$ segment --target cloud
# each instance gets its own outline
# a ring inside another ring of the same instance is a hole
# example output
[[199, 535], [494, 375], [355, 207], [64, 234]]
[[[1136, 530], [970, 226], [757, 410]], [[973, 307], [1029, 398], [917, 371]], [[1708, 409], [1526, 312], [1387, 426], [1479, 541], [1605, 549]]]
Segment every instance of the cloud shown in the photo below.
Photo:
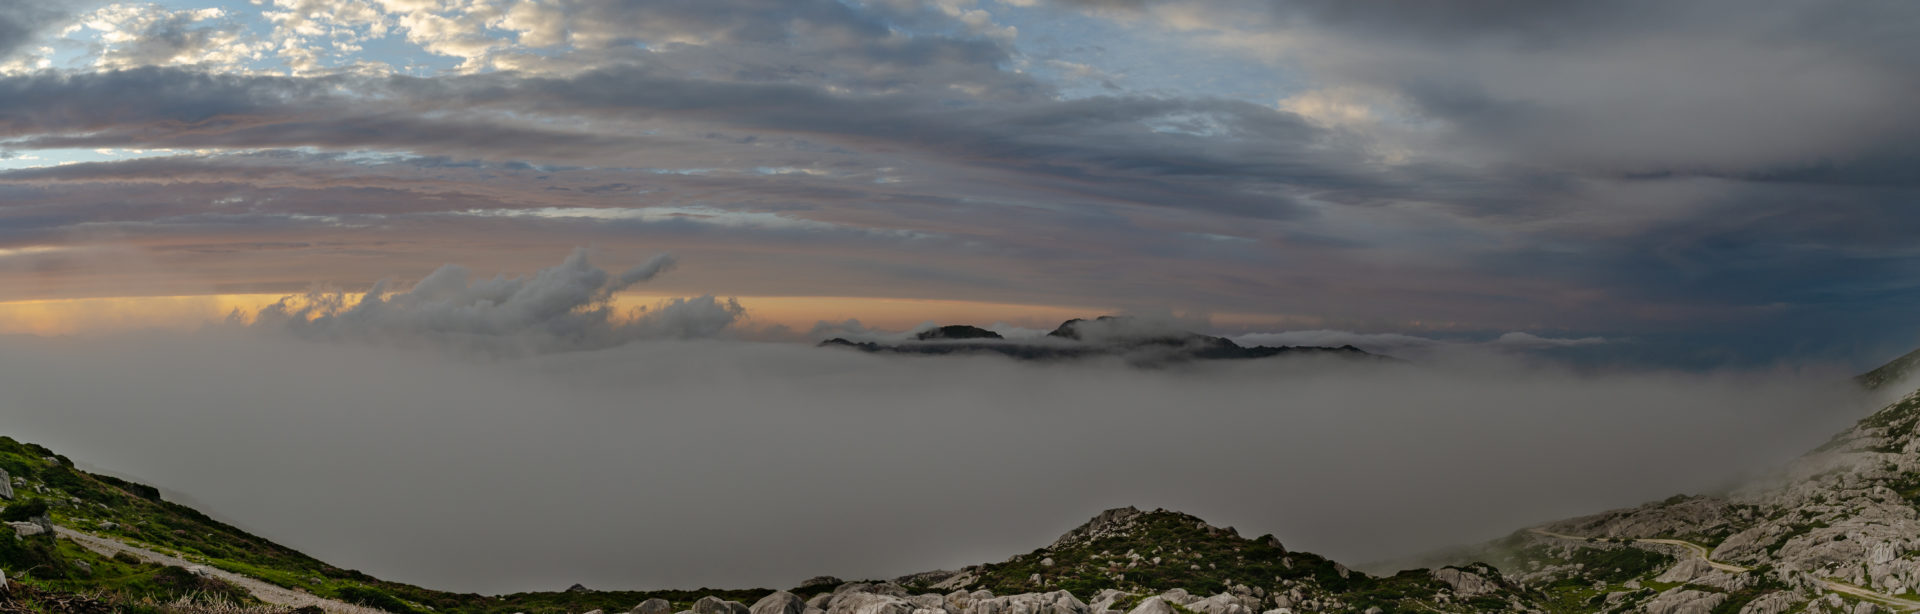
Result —
[[1196, 44], [1278, 64], [1303, 66], [1310, 82], [1322, 88], [1368, 88], [1400, 97], [1447, 136], [1423, 152], [1427, 156], [1483, 158], [1521, 165], [1552, 165], [1584, 174], [1693, 173], [1748, 175], [1863, 161], [1861, 153], [1901, 147], [1920, 132], [1920, 116], [1895, 104], [1920, 92], [1915, 61], [1920, 48], [1907, 38], [1886, 35], [1886, 24], [1910, 23], [1918, 16], [1912, 6], [1890, 3], [1793, 1], [1758, 7], [1742, 2], [1593, 4], [1576, 2], [1433, 2], [1408, 11], [1338, 2], [1168, 1], [1138, 3], [1118, 13], [1103, 3], [1066, 3], [1135, 23], [1182, 33]]
[[[1046, 543], [1101, 509], [1123, 505], [1175, 508], [1353, 564], [1502, 535], [1532, 523], [1720, 487], [1811, 448], [1874, 405], [1839, 372], [1820, 368], [1685, 373], [1649, 371], [1587, 375], [1527, 361], [1420, 364], [1276, 360], [1141, 370], [1106, 363], [1034, 364], [993, 358], [880, 356], [793, 344], [661, 339], [579, 351], [463, 359], [493, 343], [397, 348], [393, 344], [316, 343], [261, 327], [178, 333], [10, 339], [0, 347], [0, 383], [12, 399], [0, 411], [10, 436], [45, 444], [93, 468], [155, 484], [223, 519], [341, 566], [436, 588], [490, 593], [561, 589], [577, 582], [595, 588], [791, 586], [811, 576], [881, 577], [1002, 559]], [[413, 311], [382, 302], [386, 324], [360, 329], [420, 337], [426, 325], [405, 316], [479, 307], [433, 296], [472, 296], [483, 281], [418, 293]], [[573, 268], [551, 280], [520, 279], [519, 288], [561, 286], [594, 291]], [[464, 324], [439, 331], [492, 337]]]
[[1510, 332], [1502, 335], [1491, 343], [1498, 346], [1524, 348], [1557, 348], [1587, 346], [1608, 343], [1607, 339], [1600, 337], [1566, 338], [1557, 338], [1543, 337], [1523, 332]]
[[468, 269], [455, 264], [441, 267], [402, 292], [389, 292], [384, 281], [351, 302], [345, 293], [313, 292], [301, 297], [289, 297], [253, 315], [250, 327], [288, 332], [305, 339], [340, 340], [408, 346], [424, 344], [494, 354], [536, 353], [607, 348], [642, 338], [695, 338], [716, 335], [745, 315], [738, 302], [707, 297], [671, 300], [641, 311], [624, 322], [616, 319], [611, 303], [614, 295], [670, 269], [676, 261], [664, 253], [615, 275], [589, 264], [586, 249], [577, 249], [561, 264], [526, 277], [501, 276], [472, 282]]
[[95, 67], [108, 70], [147, 66], [196, 66], [219, 70], [239, 70], [260, 59], [270, 50], [270, 45], [253, 37], [225, 11], [217, 8], [169, 10], [158, 5], [113, 4], [82, 17], [78, 24], [97, 33], [100, 41], [95, 50]]
[[19, 49], [31, 43], [41, 31], [69, 17], [70, 13], [55, 3], [21, 2], [0, 3], [0, 62], [4, 62]]

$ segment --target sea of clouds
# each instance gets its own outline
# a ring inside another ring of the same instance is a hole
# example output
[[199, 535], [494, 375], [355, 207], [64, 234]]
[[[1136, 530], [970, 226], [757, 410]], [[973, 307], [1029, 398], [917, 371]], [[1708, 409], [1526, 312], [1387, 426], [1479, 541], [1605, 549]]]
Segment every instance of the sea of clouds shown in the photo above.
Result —
[[[1422, 350], [1399, 362], [1293, 359], [1134, 367], [1117, 360], [1035, 364], [998, 357], [874, 355], [741, 333], [745, 311], [733, 300], [697, 296], [621, 315], [609, 297], [672, 269], [665, 255], [614, 274], [577, 255], [533, 276], [478, 279], [453, 266], [400, 290], [383, 286], [361, 299], [317, 293], [197, 331], [0, 338], [0, 421], [7, 435], [51, 446], [89, 468], [150, 483], [216, 516], [341, 566], [436, 588], [490, 593], [567, 588], [789, 587], [810, 576], [882, 577], [1003, 559], [1044, 544], [1105, 507], [1178, 508], [1250, 535], [1273, 532], [1289, 545], [1358, 564], [1497, 537], [1531, 523], [1728, 486], [1814, 447], [1881, 401], [1850, 385], [1843, 370], [1810, 366], [1707, 372], [1565, 367], [1515, 349], [1606, 341], [1509, 336], [1435, 353], [1432, 341], [1384, 339]], [[1329, 331], [1238, 336], [1248, 345], [1335, 338]]]

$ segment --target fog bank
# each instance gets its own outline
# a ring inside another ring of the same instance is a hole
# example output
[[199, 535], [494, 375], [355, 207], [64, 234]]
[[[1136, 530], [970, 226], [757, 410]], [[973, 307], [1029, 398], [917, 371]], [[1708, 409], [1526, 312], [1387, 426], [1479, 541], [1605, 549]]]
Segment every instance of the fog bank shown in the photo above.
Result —
[[996, 358], [878, 356], [804, 345], [705, 340], [653, 340], [598, 350], [478, 360], [440, 351], [309, 341], [263, 329], [231, 327], [191, 333], [0, 339], [0, 423], [11, 437], [46, 444], [84, 464], [177, 491], [222, 518], [338, 565], [436, 588], [490, 593], [588, 587], [791, 586], [809, 576], [879, 577], [1002, 559], [1044, 544], [1105, 507], [1169, 507], [1349, 562], [1363, 562], [1502, 535], [1525, 524], [1716, 487], [1809, 449], [1872, 408], [1838, 371], [1576, 374], [1511, 358], [1441, 364], [1365, 364], [1278, 360], [1140, 370], [1115, 363], [1034, 364]]

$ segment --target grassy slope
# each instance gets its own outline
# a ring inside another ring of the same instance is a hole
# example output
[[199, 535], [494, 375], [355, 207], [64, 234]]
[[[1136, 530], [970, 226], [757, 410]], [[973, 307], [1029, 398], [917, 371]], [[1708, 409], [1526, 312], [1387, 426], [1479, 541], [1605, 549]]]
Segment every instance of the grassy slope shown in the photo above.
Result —
[[[565, 592], [525, 593], [495, 597], [444, 592], [380, 580], [354, 570], [339, 568], [213, 519], [196, 510], [161, 499], [156, 488], [76, 470], [68, 460], [43, 447], [0, 436], [0, 468], [27, 484], [15, 488], [17, 506], [37, 498], [46, 502], [55, 523], [123, 539], [207, 565], [318, 594], [399, 612], [434, 610], [442, 613], [577, 612], [596, 609], [622, 612], [651, 597], [664, 598], [685, 609], [697, 598], [711, 594], [750, 602], [772, 591], [764, 589], [632, 592]], [[233, 591], [174, 569], [116, 561], [87, 551], [66, 540], [15, 539], [12, 531], [0, 524], [0, 566], [12, 577], [24, 576], [37, 588], [81, 592], [97, 590], [163, 602], [186, 592]], [[73, 560], [91, 565], [93, 574], [82, 574]]]

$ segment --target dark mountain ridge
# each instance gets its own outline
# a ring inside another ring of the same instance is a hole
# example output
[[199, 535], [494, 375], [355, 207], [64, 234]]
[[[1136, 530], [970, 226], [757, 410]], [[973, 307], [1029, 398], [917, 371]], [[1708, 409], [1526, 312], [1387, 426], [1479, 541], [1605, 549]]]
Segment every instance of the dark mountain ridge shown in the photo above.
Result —
[[1092, 319], [1074, 319], [1066, 321], [1039, 339], [1008, 339], [991, 331], [968, 325], [948, 325], [921, 332], [913, 340], [894, 343], [859, 342], [837, 337], [821, 342], [819, 346], [847, 348], [866, 352], [917, 355], [999, 355], [1021, 360], [1050, 361], [1116, 356], [1138, 365], [1193, 361], [1261, 359], [1279, 356], [1327, 356], [1352, 359], [1389, 359], [1346, 344], [1338, 347], [1302, 346], [1242, 346], [1229, 339], [1173, 329], [1122, 316], [1102, 316]]

